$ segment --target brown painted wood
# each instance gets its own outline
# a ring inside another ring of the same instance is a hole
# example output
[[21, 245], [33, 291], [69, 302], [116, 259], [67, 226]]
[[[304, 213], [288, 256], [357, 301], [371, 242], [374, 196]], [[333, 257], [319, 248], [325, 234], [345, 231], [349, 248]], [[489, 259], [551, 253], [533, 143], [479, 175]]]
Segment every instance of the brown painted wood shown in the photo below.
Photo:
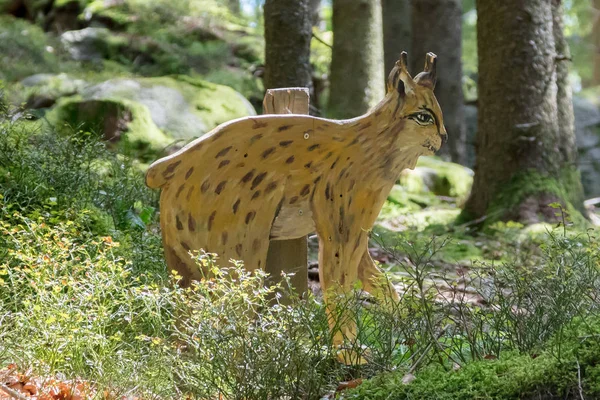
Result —
[[[290, 281], [296, 292], [301, 295], [307, 291], [308, 287], [307, 277], [308, 255], [308, 248], [307, 237], [305, 236], [297, 239], [283, 240], [274, 240], [270, 242], [268, 251], [265, 271], [274, 278], [280, 277], [282, 272], [295, 274]], [[306, 88], [286, 88], [284, 89], [269, 89], [266, 94], [263, 103], [263, 109], [265, 114], [309, 114], [309, 90]]]
[[[247, 117], [225, 123], [171, 155], [153, 163], [145, 174], [148, 187], [161, 189], [160, 216], [167, 266], [182, 275], [181, 286], [211, 275], [188, 254], [192, 250], [202, 249], [220, 256], [219, 265], [226, 268], [232, 260], [241, 260], [248, 271], [266, 267], [270, 241], [299, 239], [315, 231], [319, 238], [319, 278], [327, 303], [334, 302], [336, 292], [350, 290], [358, 285], [376, 297], [387, 293], [397, 297], [395, 289], [382, 279], [382, 272], [368, 253], [369, 232], [402, 169], [415, 167], [418, 157], [436, 152], [447, 137], [441, 110], [433, 92], [436, 80], [436, 57], [430, 53], [426, 57], [425, 70], [414, 77], [409, 74], [407, 56], [404, 52], [388, 76], [386, 97], [365, 115], [347, 120], [334, 120], [290, 113], [302, 104], [307, 113], [306, 95], [291, 89], [281, 102], [273, 95], [267, 96], [266, 109], [284, 113]], [[349, 320], [338, 327], [331, 318], [335, 346], [342, 346], [345, 339], [353, 340], [357, 327]], [[294, 251], [285, 248], [275, 251], [282, 257]], [[345, 362], [355, 362], [356, 357], [339, 357]], [[271, 261], [277, 265], [282, 264], [274, 257]], [[298, 252], [306, 249], [304, 242]]]

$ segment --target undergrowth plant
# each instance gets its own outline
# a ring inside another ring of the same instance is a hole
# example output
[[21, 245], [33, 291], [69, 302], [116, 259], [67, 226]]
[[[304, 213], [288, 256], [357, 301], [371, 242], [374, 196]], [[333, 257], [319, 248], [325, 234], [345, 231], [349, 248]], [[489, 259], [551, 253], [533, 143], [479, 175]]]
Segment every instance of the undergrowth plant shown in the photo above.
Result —
[[49, 222], [73, 219], [73, 214], [87, 213], [89, 229], [99, 234], [107, 234], [114, 229], [125, 231], [145, 228], [154, 218], [157, 201], [157, 196], [144, 185], [142, 172], [137, 168], [134, 160], [126, 155], [118, 155], [109, 150], [96, 134], [74, 128], [60, 134], [38, 122], [28, 120], [27, 114], [16, 110], [6, 110], [0, 117], [0, 190], [6, 208], [23, 213], [34, 218], [38, 216], [50, 217]]

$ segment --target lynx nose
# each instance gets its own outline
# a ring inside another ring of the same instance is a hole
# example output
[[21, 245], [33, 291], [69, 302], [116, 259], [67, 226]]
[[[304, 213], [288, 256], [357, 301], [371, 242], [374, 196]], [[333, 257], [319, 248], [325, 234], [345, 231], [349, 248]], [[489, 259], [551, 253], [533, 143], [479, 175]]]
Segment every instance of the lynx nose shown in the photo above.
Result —
[[442, 128], [440, 132], [439, 130], [439, 134], [441, 138], [442, 142], [442, 144], [445, 144], [448, 140], [448, 135], [446, 130], [444, 126], [442, 124]]

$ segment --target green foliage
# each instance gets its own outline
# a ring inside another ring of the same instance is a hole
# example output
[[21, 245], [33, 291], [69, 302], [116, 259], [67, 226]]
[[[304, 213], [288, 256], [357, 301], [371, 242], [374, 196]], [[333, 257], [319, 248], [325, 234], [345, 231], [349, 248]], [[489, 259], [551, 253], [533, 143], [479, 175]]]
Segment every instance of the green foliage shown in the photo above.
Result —
[[83, 218], [87, 227], [96, 233], [105, 234], [112, 228], [128, 229], [146, 225], [152, 221], [156, 204], [155, 194], [145, 187], [141, 173], [126, 156], [118, 156], [108, 150], [98, 137], [87, 131], [72, 129], [65, 135], [59, 135], [54, 131], [42, 129], [39, 124], [22, 119], [13, 119], [9, 113], [0, 122], [0, 193], [4, 199], [4, 207], [8, 210], [22, 213], [32, 218], [47, 217], [52, 224], [72, 217]]
[[3, 67], [0, 70], [0, 79], [8, 81], [14, 81], [39, 72], [57, 72], [59, 67], [58, 58], [55, 53], [59, 45], [45, 35], [42, 29], [25, 21], [16, 19], [5, 15], [0, 15], [0, 63]]
[[[438, 248], [435, 242], [400, 246], [395, 257], [404, 270], [405, 292], [402, 302], [415, 302], [416, 306], [409, 315], [414, 324], [423, 324], [417, 331], [422, 336], [411, 336], [413, 345], [420, 347], [419, 360], [425, 359], [423, 369], [417, 360], [407, 374], [407, 369], [378, 376], [343, 398], [388, 399], [501, 399], [536, 398], [540, 396], [559, 397], [580, 392], [592, 398], [599, 395], [597, 381], [600, 344], [597, 338], [600, 309], [597, 301], [600, 287], [600, 255], [597, 236], [573, 237], [550, 233], [538, 253], [518, 253], [509, 261], [501, 265], [482, 263], [456, 276], [431, 269], [430, 262]], [[413, 383], [403, 382], [417, 371]]]

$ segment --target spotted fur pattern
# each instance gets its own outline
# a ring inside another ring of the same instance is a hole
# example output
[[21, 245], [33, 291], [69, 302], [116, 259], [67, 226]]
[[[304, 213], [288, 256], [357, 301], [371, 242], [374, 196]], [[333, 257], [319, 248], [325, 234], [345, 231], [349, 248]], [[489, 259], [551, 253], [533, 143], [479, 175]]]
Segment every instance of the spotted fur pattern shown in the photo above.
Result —
[[384, 99], [366, 115], [350, 120], [337, 121], [301, 115], [269, 115], [243, 118], [221, 125], [176, 153], [153, 163], [147, 173], [147, 186], [162, 189], [160, 202], [161, 224], [165, 253], [168, 265], [182, 276], [184, 285], [203, 276], [189, 255], [189, 251], [200, 249], [219, 254], [223, 265], [231, 259], [243, 260], [246, 268], [251, 270], [265, 266], [269, 241], [302, 237], [316, 230], [320, 241], [319, 256], [320, 279], [324, 290], [333, 287], [349, 288], [360, 280], [367, 291], [375, 291], [371, 278], [380, 276], [380, 272], [368, 253], [368, 235], [388, 194], [402, 169], [414, 167], [420, 155], [431, 154], [439, 148], [446, 135], [441, 111], [433, 92], [435, 81], [435, 68], [424, 71], [414, 79], [408, 74], [404, 57], [394, 68], [388, 80], [388, 90]]

